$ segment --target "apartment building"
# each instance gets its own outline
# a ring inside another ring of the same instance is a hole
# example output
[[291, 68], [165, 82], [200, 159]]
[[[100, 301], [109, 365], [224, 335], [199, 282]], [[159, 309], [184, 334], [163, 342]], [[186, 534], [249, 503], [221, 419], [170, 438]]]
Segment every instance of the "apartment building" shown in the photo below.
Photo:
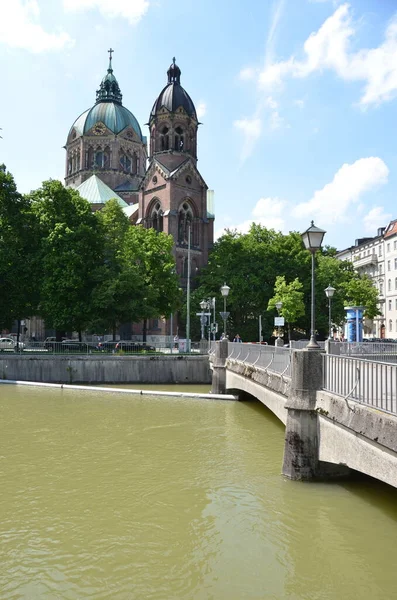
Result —
[[379, 292], [379, 309], [381, 314], [372, 320], [364, 319], [364, 337], [389, 338], [397, 338], [397, 219], [390, 222], [387, 227], [379, 228], [375, 237], [360, 238], [356, 240], [355, 245], [338, 252], [337, 259], [351, 261], [358, 272], [362, 274], [367, 274], [373, 281]]

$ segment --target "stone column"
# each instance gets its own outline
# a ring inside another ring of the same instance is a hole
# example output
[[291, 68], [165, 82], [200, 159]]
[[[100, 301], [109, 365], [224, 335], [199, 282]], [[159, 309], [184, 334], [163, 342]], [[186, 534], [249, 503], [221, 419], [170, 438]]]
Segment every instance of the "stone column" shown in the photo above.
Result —
[[316, 398], [316, 393], [322, 386], [322, 353], [317, 350], [293, 350], [291, 358], [292, 375], [290, 396], [286, 404], [288, 411], [286, 427], [284, 455], [282, 473], [287, 477], [294, 480], [310, 480], [319, 474], [317, 414], [315, 410]]
[[226, 393], [226, 361], [228, 354], [228, 340], [226, 339], [221, 341], [216, 342], [215, 353], [213, 359], [213, 368], [212, 385], [211, 392], [215, 394], [222, 394]]

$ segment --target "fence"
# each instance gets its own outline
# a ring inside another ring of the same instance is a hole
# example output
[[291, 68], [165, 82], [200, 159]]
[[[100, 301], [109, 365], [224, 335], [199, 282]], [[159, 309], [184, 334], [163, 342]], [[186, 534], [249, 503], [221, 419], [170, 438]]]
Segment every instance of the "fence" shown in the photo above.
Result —
[[[0, 343], [0, 352], [5, 353], [16, 353], [26, 355], [40, 354], [41, 355], [62, 355], [71, 354], [75, 355], [108, 354], [152, 354], [156, 353], [167, 354], [186, 354], [186, 351], [181, 350], [176, 344], [163, 343], [151, 344], [129, 340], [125, 341], [85, 342], [80, 342], [77, 340], [65, 340], [61, 342], [54, 341], [19, 343], [19, 347], [11, 345], [2, 348]], [[208, 343], [203, 344], [195, 342], [191, 344], [191, 353], [198, 354], [208, 354]]]
[[323, 389], [327, 391], [343, 397], [347, 400], [349, 399], [372, 406], [388, 413], [397, 414], [397, 365], [372, 361], [349, 357], [329, 354], [323, 356]]
[[329, 353], [335, 355], [360, 358], [367, 360], [381, 362], [385, 362], [393, 364], [397, 364], [397, 343], [379, 342], [329, 342]]
[[264, 370], [281, 374], [287, 377], [291, 377], [290, 350], [287, 348], [247, 343], [238, 343], [228, 342], [228, 359], [240, 362]]

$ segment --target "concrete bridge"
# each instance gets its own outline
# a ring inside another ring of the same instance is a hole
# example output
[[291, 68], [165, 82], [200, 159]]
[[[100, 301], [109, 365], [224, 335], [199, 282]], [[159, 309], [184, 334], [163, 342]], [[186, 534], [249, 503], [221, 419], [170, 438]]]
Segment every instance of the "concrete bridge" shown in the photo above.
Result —
[[238, 344], [225, 341], [212, 344], [210, 361], [213, 372], [213, 393], [235, 393], [240, 399], [255, 397], [274, 413], [286, 427], [282, 473], [291, 479], [306, 480], [346, 476], [353, 470], [363, 473], [397, 487], [397, 366], [393, 360], [387, 363], [325, 353], [320, 351], [279, 348], [254, 344]]

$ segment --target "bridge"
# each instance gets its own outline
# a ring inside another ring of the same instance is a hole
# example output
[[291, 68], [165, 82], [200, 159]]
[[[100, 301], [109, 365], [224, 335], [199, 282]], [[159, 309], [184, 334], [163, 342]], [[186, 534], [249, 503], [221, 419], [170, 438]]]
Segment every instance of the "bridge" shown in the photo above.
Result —
[[217, 393], [233, 393], [242, 399], [252, 397], [256, 398], [275, 414], [285, 426], [285, 443], [282, 472], [286, 477], [297, 480], [319, 479], [346, 476], [355, 470], [397, 487], [397, 344], [385, 351], [385, 344], [379, 350], [372, 344], [367, 344], [368, 348], [342, 344], [327, 343], [327, 352], [320, 351], [235, 343], [224, 341], [211, 344], [210, 362], [213, 373], [212, 392]]

